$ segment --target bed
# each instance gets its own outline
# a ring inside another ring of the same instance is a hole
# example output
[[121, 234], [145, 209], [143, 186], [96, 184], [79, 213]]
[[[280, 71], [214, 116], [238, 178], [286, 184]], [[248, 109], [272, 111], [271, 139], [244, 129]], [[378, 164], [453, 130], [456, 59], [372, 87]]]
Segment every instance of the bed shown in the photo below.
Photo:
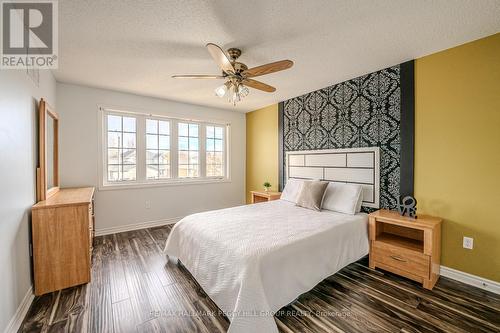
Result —
[[[205, 212], [187, 216], [173, 227], [166, 244], [165, 251], [170, 260], [180, 260], [206, 292], [230, 320], [229, 333], [278, 332], [273, 316], [279, 309], [293, 301], [301, 294], [310, 290], [321, 281], [344, 267], [368, 254], [369, 245], [367, 224], [369, 219], [365, 213], [345, 214], [327, 210], [317, 211], [296, 206], [293, 202], [278, 200], [268, 202]], [[365, 193], [366, 200], [371, 201], [377, 192]], [[290, 154], [287, 158], [287, 163], [300, 160]], [[332, 158], [328, 157], [326, 164], [325, 168], [331, 168]], [[301, 178], [312, 178], [316, 176], [306, 177], [308, 172], [300, 172]], [[307, 167], [307, 159], [304, 155], [303, 164]], [[372, 166], [378, 169], [378, 162]], [[286, 178], [292, 178], [289, 172]], [[347, 181], [337, 179], [332, 181]]]

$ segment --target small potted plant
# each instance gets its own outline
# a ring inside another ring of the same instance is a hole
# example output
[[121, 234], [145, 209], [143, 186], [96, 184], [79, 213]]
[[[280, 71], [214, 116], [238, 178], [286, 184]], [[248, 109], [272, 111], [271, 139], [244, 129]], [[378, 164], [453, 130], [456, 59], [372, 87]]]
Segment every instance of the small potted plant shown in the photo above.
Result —
[[271, 185], [270, 183], [266, 181], [263, 185], [266, 193], [267, 192], [268, 192], [271, 186]]

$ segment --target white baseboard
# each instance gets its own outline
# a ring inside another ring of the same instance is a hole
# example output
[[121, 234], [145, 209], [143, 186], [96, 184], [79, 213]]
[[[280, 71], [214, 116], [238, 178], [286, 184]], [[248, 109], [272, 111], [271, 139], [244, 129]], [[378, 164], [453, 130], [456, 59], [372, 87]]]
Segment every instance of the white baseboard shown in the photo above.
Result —
[[177, 223], [183, 217], [174, 217], [176, 218], [171, 218], [159, 220], [142, 222], [134, 224], [130, 224], [121, 226], [105, 228], [97, 229], [95, 231], [95, 236], [99, 236], [112, 234], [129, 231], [160, 226]]
[[15, 313], [11, 319], [4, 332], [5, 333], [16, 333], [19, 329], [32, 303], [34, 298], [32, 287], [30, 287], [19, 305]]
[[492, 280], [487, 279], [467, 273], [444, 266], [441, 266], [440, 270], [440, 274], [445, 277], [456, 280], [460, 282], [486, 290], [492, 292], [496, 294], [500, 294], [500, 283]]

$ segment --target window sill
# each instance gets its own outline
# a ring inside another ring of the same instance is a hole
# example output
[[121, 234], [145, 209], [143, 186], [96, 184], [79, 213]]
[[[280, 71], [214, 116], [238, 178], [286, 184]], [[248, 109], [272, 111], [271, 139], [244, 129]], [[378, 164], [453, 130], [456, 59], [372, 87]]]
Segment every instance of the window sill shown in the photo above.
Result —
[[99, 191], [134, 189], [150, 188], [165, 187], [175, 186], [196, 185], [206, 184], [225, 183], [230, 183], [232, 179], [224, 178], [220, 179], [214, 178], [205, 178], [201, 179], [178, 179], [166, 181], [150, 182], [131, 183], [103, 184], [99, 184]]

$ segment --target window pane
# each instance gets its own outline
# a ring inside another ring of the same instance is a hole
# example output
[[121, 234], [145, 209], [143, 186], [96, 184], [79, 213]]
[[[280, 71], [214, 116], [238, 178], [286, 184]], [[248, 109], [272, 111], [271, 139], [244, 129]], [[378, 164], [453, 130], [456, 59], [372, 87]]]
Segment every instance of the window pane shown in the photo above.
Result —
[[218, 139], [216, 139], [215, 142], [215, 151], [223, 151], [223, 149], [222, 140]]
[[215, 163], [213, 164], [222, 164], [223, 162], [223, 154], [220, 152], [216, 152], [214, 153], [215, 159]]
[[126, 148], [135, 148], [136, 146], [136, 134], [134, 133], [123, 133], [123, 147]]
[[151, 179], [170, 178], [170, 166], [168, 165], [170, 162], [170, 122], [168, 121], [150, 119], [146, 119], [146, 157], [147, 179]]
[[207, 164], [207, 172], [206, 170], [207, 177], [215, 176], [214, 175], [214, 166], [212, 165]]
[[196, 124], [189, 124], [189, 136], [192, 137], [198, 137], [198, 127], [200, 127]]
[[157, 179], [158, 177], [158, 165], [147, 165], [147, 179]]
[[188, 142], [188, 138], [186, 137], [179, 137], [179, 144], [178, 149], [181, 150], [188, 150], [189, 148]]
[[170, 164], [170, 151], [162, 151], [160, 149], [159, 153], [158, 162], [160, 164]]
[[170, 166], [168, 165], [159, 165], [159, 178], [170, 178]]
[[123, 153], [122, 156], [123, 160], [123, 164], [136, 164], [136, 150], [134, 149], [123, 149]]
[[146, 119], [146, 133], [149, 134], [157, 134], [158, 132], [158, 120]]
[[159, 149], [170, 149], [170, 136], [160, 135], [159, 138]]
[[123, 117], [123, 131], [126, 132], [136, 132], [136, 119], [132, 117]]
[[179, 123], [179, 128], [178, 147], [179, 151], [178, 160], [178, 173], [179, 177], [199, 177], [199, 168], [198, 164], [200, 163], [199, 151], [200, 147], [199, 132], [200, 125], [195, 123]]
[[121, 166], [117, 165], [108, 165], [108, 178], [107, 176], [108, 181], [117, 181], [121, 180], [121, 174], [120, 170]]
[[132, 116], [107, 115], [107, 145], [106, 149], [107, 155], [107, 180], [111, 182], [119, 181], [136, 180], [136, 118]]
[[135, 180], [136, 178], [136, 166], [134, 165], [124, 165], [122, 166], [123, 170], [123, 174], [122, 179], [125, 180]]
[[199, 141], [198, 138], [191, 138], [190, 136], [189, 141], [189, 150], [197, 150], [199, 149], [198, 145]]
[[200, 176], [198, 174], [198, 165], [190, 165], [189, 168], [189, 174], [188, 172], [189, 177], [196, 177]]
[[208, 165], [215, 164], [215, 157], [213, 152], [207, 152], [206, 163]]
[[188, 124], [184, 123], [180, 123], [178, 124], [179, 130], [179, 136], [188, 136], [189, 132], [188, 131]]
[[159, 121], [159, 134], [163, 134], [166, 135], [170, 134], [170, 122], [168, 121]]
[[121, 154], [120, 149], [108, 149], [108, 164], [121, 164]]
[[198, 156], [198, 152], [189, 152], [189, 164], [199, 164]]
[[179, 165], [178, 172], [178, 177], [182, 178], [187, 177], [188, 177], [188, 165]]
[[119, 148], [122, 146], [122, 142], [121, 137], [122, 139], [122, 134], [119, 132], [108, 132], [108, 141], [107, 143], [108, 147], [113, 148]]
[[146, 135], [146, 148], [149, 149], [158, 149], [158, 136], [156, 135]]
[[207, 139], [207, 143], [206, 150], [209, 151], [214, 151], [215, 147], [214, 143], [214, 139]]
[[186, 151], [179, 151], [179, 159], [178, 163], [181, 164], [188, 164], [188, 152]]
[[220, 139], [224, 138], [223, 137], [223, 128], [221, 127], [216, 127], [215, 130], [215, 138]]
[[146, 153], [146, 164], [158, 164], [158, 151], [156, 150], [147, 150]]
[[107, 118], [107, 130], [110, 131], [120, 131], [122, 130], [122, 126], [121, 121], [122, 123], [122, 117], [120, 116], [108, 115]]
[[224, 137], [224, 127], [207, 126], [206, 139], [206, 173], [207, 177], [224, 176], [223, 165]]
[[215, 165], [214, 168], [214, 176], [223, 176], [222, 165]]
[[223, 169], [223, 165], [217, 164], [213, 164], [211, 165], [207, 164], [207, 177], [222, 176], [224, 175]]
[[207, 126], [206, 128], [206, 132], [207, 138], [214, 138], [215, 132], [215, 130], [213, 126]]

